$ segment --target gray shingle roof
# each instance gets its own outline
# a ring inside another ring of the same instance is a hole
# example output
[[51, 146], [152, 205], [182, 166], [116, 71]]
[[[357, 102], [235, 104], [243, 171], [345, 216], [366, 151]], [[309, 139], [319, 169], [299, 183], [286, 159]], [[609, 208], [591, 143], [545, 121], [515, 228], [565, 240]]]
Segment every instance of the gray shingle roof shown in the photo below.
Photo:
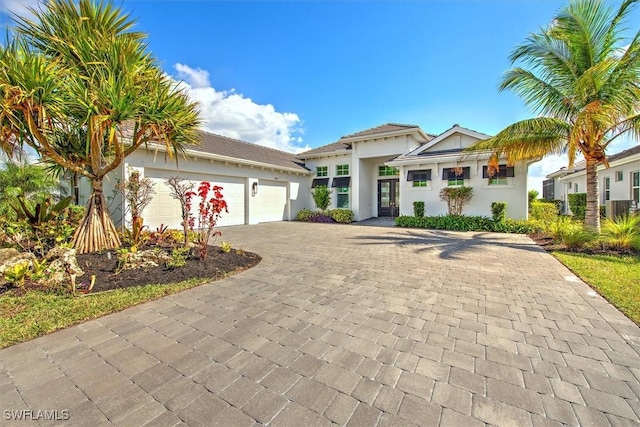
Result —
[[310, 150], [298, 154], [297, 157], [303, 159], [309, 156], [317, 154], [333, 152], [338, 151], [346, 151], [351, 149], [351, 145], [340, 141], [329, 144]]
[[219, 135], [204, 131], [199, 131], [201, 135], [201, 145], [187, 146], [186, 148], [190, 150], [217, 155], [268, 164], [278, 167], [284, 167], [294, 169], [298, 169], [302, 172], [308, 172], [303, 163], [296, 159], [294, 154], [239, 140]]
[[[309, 156], [324, 153], [346, 151], [351, 149], [350, 143], [341, 141], [348, 138], [351, 138], [372, 135], [402, 130], [415, 129], [421, 129], [416, 125], [390, 123], [385, 124], [347, 135], [341, 137], [339, 141], [297, 154], [297, 157], [303, 159]], [[430, 134], [426, 134], [430, 137], [434, 136]]]
[[607, 157], [608, 161], [611, 162], [625, 158], [632, 155], [640, 153], [640, 145], [637, 145], [633, 147], [618, 153], [612, 155]]
[[356, 137], [372, 135], [376, 134], [396, 131], [409, 129], [420, 128], [416, 125], [404, 124], [392, 123], [388, 123], [361, 131], [341, 137], [341, 139]]

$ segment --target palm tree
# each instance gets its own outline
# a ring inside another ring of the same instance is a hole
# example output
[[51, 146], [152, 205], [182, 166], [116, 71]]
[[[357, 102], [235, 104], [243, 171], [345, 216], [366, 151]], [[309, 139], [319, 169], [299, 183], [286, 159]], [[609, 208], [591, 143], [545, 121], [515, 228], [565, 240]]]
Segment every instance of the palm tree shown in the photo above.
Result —
[[171, 155], [182, 151], [184, 144], [197, 142], [198, 113], [195, 106], [170, 78], [165, 75], [147, 49], [144, 34], [132, 30], [134, 23], [129, 16], [109, 3], [86, 0], [50, 0], [43, 9], [33, 9], [34, 20], [17, 17], [15, 28], [0, 51], [0, 147], [8, 154], [25, 144], [33, 147], [44, 161], [91, 180], [92, 188], [85, 215], [74, 237], [73, 246], [81, 253], [120, 247], [120, 240], [108, 210], [103, 191], [103, 178], [119, 166], [128, 155], [149, 142], [164, 144]]
[[[531, 107], [538, 117], [517, 122], [507, 127], [492, 138], [473, 146], [474, 150], [492, 150], [495, 157], [505, 156], [510, 164], [519, 160], [538, 159], [550, 154], [568, 154], [568, 165], [572, 167], [577, 154], [581, 152], [586, 162], [587, 191], [586, 226], [600, 232], [597, 167], [602, 164], [608, 167], [606, 149], [613, 140], [626, 132], [637, 139], [640, 135], [640, 32], [635, 35], [626, 48], [620, 48], [627, 41], [622, 37], [625, 21], [637, 0], [625, 0], [616, 11], [604, 1], [592, 0], [576, 0], [559, 10], [547, 28], [536, 34], [531, 34], [510, 56], [513, 67], [505, 73], [499, 87], [501, 91], [507, 89], [514, 91]], [[518, 61], [523, 67], [514, 66]]]

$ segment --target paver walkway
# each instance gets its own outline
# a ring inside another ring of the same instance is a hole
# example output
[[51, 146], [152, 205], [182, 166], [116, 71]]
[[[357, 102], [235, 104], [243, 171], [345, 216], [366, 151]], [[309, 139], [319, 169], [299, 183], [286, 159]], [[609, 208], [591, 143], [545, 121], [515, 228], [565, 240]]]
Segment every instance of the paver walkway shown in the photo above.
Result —
[[[513, 426], [572, 425], [597, 426], [638, 425], [640, 414], [640, 329], [524, 236], [483, 233], [434, 232], [393, 228], [296, 223], [277, 223], [223, 229], [223, 238], [235, 246], [264, 255], [261, 265], [234, 277], [171, 296], [0, 351], [0, 405], [2, 410], [58, 411], [61, 425], [197, 425], [251, 426], [257, 423], [279, 426], [380, 425]], [[4, 411], [0, 423], [11, 423]], [[38, 425], [34, 421], [16, 425]]]

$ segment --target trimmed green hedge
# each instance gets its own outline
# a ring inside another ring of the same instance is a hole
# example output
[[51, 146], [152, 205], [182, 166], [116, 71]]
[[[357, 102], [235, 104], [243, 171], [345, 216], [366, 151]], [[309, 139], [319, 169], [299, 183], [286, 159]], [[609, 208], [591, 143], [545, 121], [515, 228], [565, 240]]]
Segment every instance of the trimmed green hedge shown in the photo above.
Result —
[[354, 214], [352, 210], [338, 208], [340, 209], [334, 209], [328, 212], [330, 217], [339, 223], [343, 223], [348, 224], [354, 222]]
[[524, 234], [536, 231], [534, 226], [528, 223], [527, 221], [506, 219], [500, 222], [493, 221], [491, 218], [479, 216], [449, 215], [443, 215], [439, 216], [429, 216], [420, 218], [412, 216], [401, 216], [396, 219], [396, 226], [406, 227], [458, 231], [484, 231], [514, 233]]

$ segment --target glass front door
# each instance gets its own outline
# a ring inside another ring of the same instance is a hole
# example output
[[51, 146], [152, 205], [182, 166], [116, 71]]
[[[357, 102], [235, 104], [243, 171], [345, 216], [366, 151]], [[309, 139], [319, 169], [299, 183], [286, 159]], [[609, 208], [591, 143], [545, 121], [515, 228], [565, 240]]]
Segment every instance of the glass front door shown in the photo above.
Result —
[[399, 214], [399, 180], [395, 179], [391, 180], [378, 180], [378, 217], [397, 217]]

